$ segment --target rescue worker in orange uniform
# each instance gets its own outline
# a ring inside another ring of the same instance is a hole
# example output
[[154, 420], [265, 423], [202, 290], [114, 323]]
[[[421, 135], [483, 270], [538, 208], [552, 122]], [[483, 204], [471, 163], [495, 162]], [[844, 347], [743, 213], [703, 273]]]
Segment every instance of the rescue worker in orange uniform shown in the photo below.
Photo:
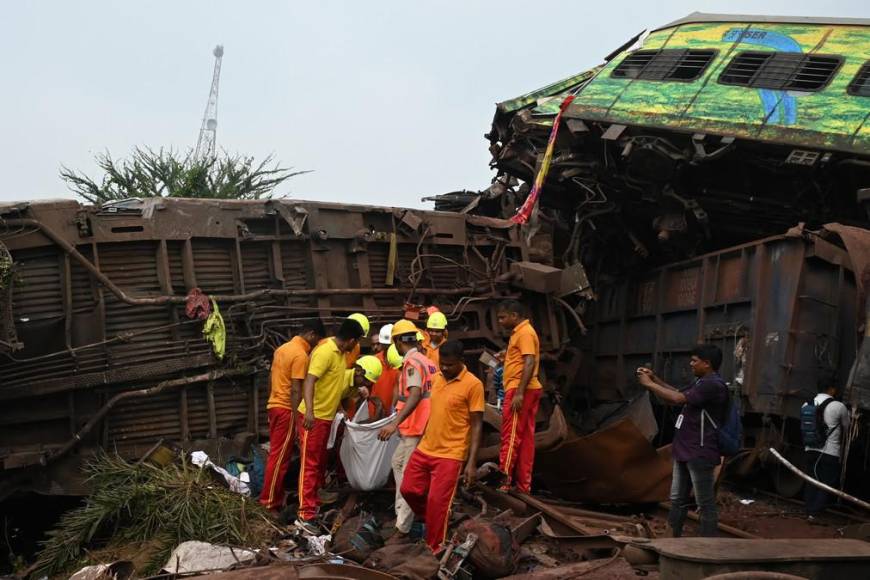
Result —
[[303, 384], [303, 399], [299, 405], [297, 418], [300, 453], [299, 502], [296, 524], [309, 533], [318, 533], [312, 521], [316, 515], [320, 504], [318, 491], [323, 482], [327, 456], [327, 444], [332, 423], [342, 401], [350, 397], [354, 385], [362, 398], [368, 398], [368, 389], [381, 375], [381, 364], [374, 356], [360, 357], [352, 371], [346, 368], [346, 354], [353, 351], [363, 335], [363, 328], [356, 320], [346, 319], [342, 323], [336, 335], [318, 346], [312, 351], [307, 375]]
[[426, 324], [426, 330], [424, 334], [424, 352], [427, 357], [434, 362], [437, 369], [439, 366], [439, 348], [447, 339], [447, 318], [441, 311], [434, 311], [428, 317]]
[[476, 480], [477, 455], [480, 442], [485, 401], [483, 383], [465, 368], [463, 344], [452, 339], [441, 346], [440, 373], [433, 378], [430, 417], [421, 441], [412, 454], [405, 469], [400, 491], [416, 515], [425, 521], [426, 543], [434, 553], [439, 550], [445, 539], [453, 498], [461, 474], [466, 486], [472, 485]]
[[399, 375], [398, 370], [395, 366], [391, 365], [388, 359], [388, 351], [392, 344], [392, 324], [387, 324], [380, 329], [377, 342], [373, 348], [375, 355], [382, 364], [383, 370], [381, 375], [377, 382], [373, 385], [369, 399], [369, 417], [374, 419], [377, 409], [373, 399], [379, 399], [385, 416], [390, 414], [394, 405], [393, 398]]
[[392, 337], [398, 351], [404, 358], [398, 384], [398, 399], [395, 405], [398, 415], [392, 423], [383, 427], [379, 435], [380, 440], [387, 440], [398, 430], [401, 436], [401, 440], [393, 455], [392, 465], [396, 488], [395, 509], [397, 520], [395, 542], [407, 536], [410, 532], [415, 515], [400, 493], [400, 487], [407, 462], [419, 442], [429, 418], [431, 385], [433, 376], [438, 372], [433, 363], [418, 350], [419, 346], [418, 330], [413, 322], [403, 319], [393, 324]]
[[295, 411], [302, 397], [302, 384], [307, 374], [309, 355], [312, 348], [318, 344], [325, 334], [323, 323], [319, 319], [304, 324], [298, 334], [275, 350], [270, 372], [270, 396], [267, 403], [270, 437], [270, 448], [260, 500], [261, 504], [271, 511], [276, 512], [284, 506], [285, 500], [284, 482], [292, 455], [295, 436]]
[[513, 484], [520, 492], [530, 493], [535, 449], [535, 421], [542, 391], [542, 386], [538, 378], [540, 359], [540, 345], [538, 335], [525, 315], [522, 304], [514, 300], [508, 300], [498, 304], [497, 319], [500, 326], [511, 333], [505, 355], [503, 377], [505, 395], [502, 410], [503, 418], [501, 428], [500, 469], [508, 477], [501, 489], [506, 490]]

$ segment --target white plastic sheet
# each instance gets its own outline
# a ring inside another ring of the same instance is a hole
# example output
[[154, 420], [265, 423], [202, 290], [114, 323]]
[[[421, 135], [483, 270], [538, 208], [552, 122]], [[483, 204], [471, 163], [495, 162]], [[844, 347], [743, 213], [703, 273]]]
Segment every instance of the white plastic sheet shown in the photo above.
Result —
[[388, 441], [379, 441], [378, 436], [380, 429], [394, 420], [396, 413], [375, 422], [362, 424], [369, 416], [368, 405], [362, 402], [353, 419], [346, 421], [344, 434], [340, 450], [340, 456], [348, 481], [354, 489], [366, 491], [379, 488], [386, 484], [391, 470], [391, 459], [400, 440], [397, 432]]

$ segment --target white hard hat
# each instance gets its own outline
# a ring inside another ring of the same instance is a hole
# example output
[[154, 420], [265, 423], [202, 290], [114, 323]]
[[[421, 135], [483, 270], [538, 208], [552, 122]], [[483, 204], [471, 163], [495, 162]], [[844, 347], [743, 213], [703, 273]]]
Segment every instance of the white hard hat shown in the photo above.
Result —
[[390, 345], [392, 341], [392, 332], [393, 324], [387, 324], [382, 326], [379, 332], [378, 342], [383, 345]]

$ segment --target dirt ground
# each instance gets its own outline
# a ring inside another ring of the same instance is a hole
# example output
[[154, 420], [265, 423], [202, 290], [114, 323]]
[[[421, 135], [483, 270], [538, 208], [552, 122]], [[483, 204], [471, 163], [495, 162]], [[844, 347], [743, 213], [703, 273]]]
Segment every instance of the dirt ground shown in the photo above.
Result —
[[[832, 506], [835, 513], [825, 512], [812, 523], [807, 520], [802, 503], [752, 491], [732, 489], [721, 489], [718, 494], [719, 517], [720, 523], [731, 526], [763, 538], [842, 538], [844, 529], [848, 526], [865, 522], [870, 522], [870, 518], [855, 514], [849, 517], [839, 514], [852, 511], [846, 506]], [[665, 534], [666, 514], [665, 509], [653, 513], [650, 525], [657, 537]], [[683, 535], [692, 536], [697, 534], [697, 522], [687, 520]], [[749, 504], [741, 503], [741, 500], [752, 500]]]

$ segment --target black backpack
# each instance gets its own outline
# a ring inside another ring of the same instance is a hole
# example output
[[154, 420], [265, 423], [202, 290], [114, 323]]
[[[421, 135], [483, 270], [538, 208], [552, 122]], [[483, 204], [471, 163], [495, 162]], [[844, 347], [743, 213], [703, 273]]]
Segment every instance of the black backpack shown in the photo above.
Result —
[[828, 398], [819, 405], [815, 405], [814, 398], [806, 402], [800, 409], [800, 421], [803, 444], [807, 447], [816, 448], [820, 448], [825, 444], [830, 433], [829, 429], [824, 419], [824, 412], [826, 408], [834, 399]]

